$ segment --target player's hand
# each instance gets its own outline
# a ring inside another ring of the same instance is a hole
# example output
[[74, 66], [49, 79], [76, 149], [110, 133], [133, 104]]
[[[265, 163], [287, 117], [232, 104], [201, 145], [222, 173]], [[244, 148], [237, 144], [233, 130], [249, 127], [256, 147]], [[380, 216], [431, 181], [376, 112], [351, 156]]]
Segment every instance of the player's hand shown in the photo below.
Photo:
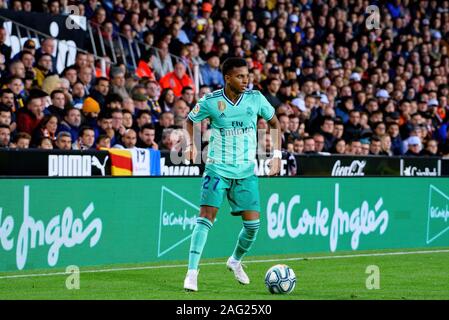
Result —
[[189, 146], [188, 145], [184, 153], [184, 157], [185, 161], [194, 161], [196, 159], [197, 153], [196, 147], [193, 144]]
[[269, 164], [270, 170], [268, 174], [270, 176], [274, 176], [279, 174], [281, 166], [281, 159], [279, 158], [272, 158]]

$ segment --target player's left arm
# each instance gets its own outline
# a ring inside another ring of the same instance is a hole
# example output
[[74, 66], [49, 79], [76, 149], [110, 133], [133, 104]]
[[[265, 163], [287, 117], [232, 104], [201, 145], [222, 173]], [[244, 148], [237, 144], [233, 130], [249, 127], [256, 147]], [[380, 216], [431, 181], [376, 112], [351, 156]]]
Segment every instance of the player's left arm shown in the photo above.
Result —
[[270, 133], [274, 146], [273, 157], [270, 162], [270, 171], [268, 175], [273, 176], [279, 174], [281, 166], [282, 153], [281, 150], [281, 133], [280, 124], [278, 119], [275, 114], [268, 122], [270, 128]]

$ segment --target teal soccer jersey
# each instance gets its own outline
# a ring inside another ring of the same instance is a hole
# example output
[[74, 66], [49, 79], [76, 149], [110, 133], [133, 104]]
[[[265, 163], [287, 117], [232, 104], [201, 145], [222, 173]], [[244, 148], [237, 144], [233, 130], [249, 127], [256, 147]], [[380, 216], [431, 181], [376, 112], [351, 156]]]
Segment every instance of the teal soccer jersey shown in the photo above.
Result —
[[206, 170], [210, 170], [226, 178], [241, 179], [248, 177], [254, 174], [254, 160], [256, 156], [257, 146], [257, 119], [259, 115], [268, 121], [274, 116], [275, 110], [263, 95], [258, 90], [248, 90], [241, 94], [238, 100], [235, 104], [225, 96], [224, 89], [220, 89], [204, 96], [191, 111], [188, 116], [191, 121], [197, 123], [209, 117], [211, 124], [211, 133], [208, 150], [208, 157], [206, 163]]

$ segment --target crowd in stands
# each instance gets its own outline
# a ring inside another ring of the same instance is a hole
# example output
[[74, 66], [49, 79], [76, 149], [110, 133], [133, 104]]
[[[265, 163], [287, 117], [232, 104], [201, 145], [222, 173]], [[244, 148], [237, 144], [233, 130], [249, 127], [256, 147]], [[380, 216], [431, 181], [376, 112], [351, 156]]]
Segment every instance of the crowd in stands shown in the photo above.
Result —
[[[377, 1], [349, 0], [172, 0], [95, 0], [79, 1], [49, 0], [38, 4], [26, 0], [0, 1], [0, 6], [17, 11], [43, 11], [53, 15], [64, 14], [64, 5], [77, 5], [81, 14], [99, 30], [94, 36], [104, 38], [107, 66], [105, 75], [101, 73], [99, 59], [91, 53], [78, 51], [73, 65], [67, 66], [60, 74], [56, 70], [56, 39], [27, 40], [20, 52], [12, 56], [11, 47], [6, 44], [7, 32], [5, 27], [0, 27], [0, 148], [86, 149], [107, 147], [130, 148], [137, 147], [173, 150], [182, 138], [182, 130], [188, 113], [203, 96], [225, 85], [219, 66], [228, 57], [238, 56], [247, 60], [250, 73], [249, 90], [260, 90], [275, 109], [281, 125], [283, 150], [298, 154], [402, 155], [409, 156], [449, 156], [449, 1], [422, 1], [400, 0], [380, 1], [377, 12], [365, 10]], [[120, 37], [128, 38], [123, 51], [117, 50]], [[201, 127], [206, 140], [209, 127], [206, 119]], [[266, 122], [259, 118], [258, 129], [268, 128]], [[198, 70], [199, 86], [194, 83], [194, 70]], [[271, 141], [263, 141], [268, 149]]]

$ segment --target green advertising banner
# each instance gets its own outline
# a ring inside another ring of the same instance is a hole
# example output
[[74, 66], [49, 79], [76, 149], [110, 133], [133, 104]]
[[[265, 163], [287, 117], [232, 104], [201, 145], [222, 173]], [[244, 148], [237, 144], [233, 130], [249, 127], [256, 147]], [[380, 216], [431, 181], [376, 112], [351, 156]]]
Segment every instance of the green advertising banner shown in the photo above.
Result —
[[[57, 267], [179, 260], [187, 260], [191, 234], [199, 208], [200, 178], [91, 178], [87, 179], [0, 179], [0, 271], [26, 270]], [[262, 255], [313, 252], [449, 246], [449, 178], [353, 178], [260, 178], [261, 208], [261, 229], [250, 255]], [[242, 226], [241, 219], [230, 215], [229, 206], [225, 201], [209, 234], [203, 257], [226, 257], [231, 254]]]

